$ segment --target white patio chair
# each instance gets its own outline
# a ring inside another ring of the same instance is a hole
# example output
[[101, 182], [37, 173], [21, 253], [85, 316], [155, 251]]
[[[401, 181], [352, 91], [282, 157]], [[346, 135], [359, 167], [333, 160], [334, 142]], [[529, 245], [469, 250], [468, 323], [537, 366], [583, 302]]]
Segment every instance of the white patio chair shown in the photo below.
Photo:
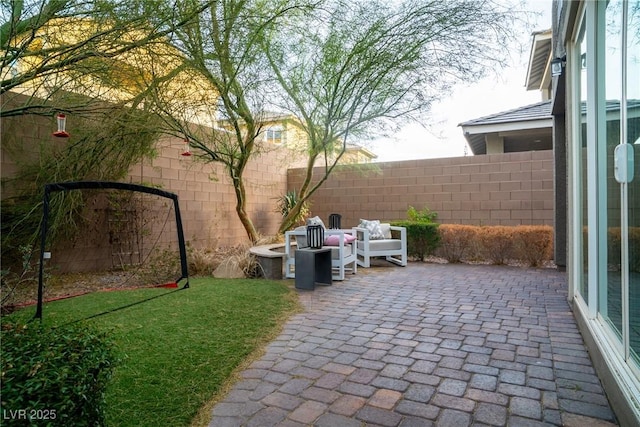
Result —
[[[406, 227], [392, 226], [386, 222], [380, 224], [384, 238], [380, 239], [372, 239], [370, 230], [362, 227], [354, 227], [357, 238], [357, 264], [369, 269], [371, 257], [385, 257], [386, 260], [401, 266], [407, 266], [407, 248]], [[392, 231], [396, 233], [398, 237], [394, 239]]]
[[[332, 279], [337, 281], [345, 279], [345, 273], [348, 271], [355, 275], [357, 271], [357, 262], [355, 242], [349, 243], [345, 240], [345, 235], [353, 235], [353, 230], [341, 230], [327, 229], [324, 231], [325, 243], [330, 236], [336, 236], [334, 238], [336, 245], [326, 245], [322, 248], [331, 248], [332, 256]], [[297, 247], [307, 247], [306, 227], [302, 226], [293, 230], [285, 232], [285, 278], [295, 278], [295, 251]]]

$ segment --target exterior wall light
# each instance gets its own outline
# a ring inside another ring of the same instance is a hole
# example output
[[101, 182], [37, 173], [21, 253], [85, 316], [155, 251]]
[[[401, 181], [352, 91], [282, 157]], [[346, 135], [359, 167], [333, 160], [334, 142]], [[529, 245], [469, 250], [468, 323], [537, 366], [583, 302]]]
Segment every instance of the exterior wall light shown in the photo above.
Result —
[[57, 131], [52, 134], [56, 137], [65, 138], [67, 138], [71, 135], [65, 131], [66, 123], [66, 118], [65, 114], [61, 113], [58, 113], [56, 117], [57, 123]]
[[557, 77], [561, 75], [562, 75], [566, 61], [566, 56], [561, 57], [563, 58], [554, 58], [551, 62], [551, 76], [553, 77]]

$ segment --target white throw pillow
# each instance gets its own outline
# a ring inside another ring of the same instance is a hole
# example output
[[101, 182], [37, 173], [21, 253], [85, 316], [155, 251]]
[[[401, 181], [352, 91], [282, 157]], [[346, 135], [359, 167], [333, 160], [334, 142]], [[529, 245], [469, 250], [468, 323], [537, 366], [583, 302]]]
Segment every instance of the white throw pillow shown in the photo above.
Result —
[[389, 223], [381, 223], [381, 228], [383, 233], [384, 239], [392, 239], [391, 226]]
[[327, 229], [326, 228], [322, 220], [319, 216], [314, 216], [316, 217], [309, 218], [307, 219], [306, 224], [307, 226], [314, 225], [321, 225], [323, 229]]
[[385, 237], [379, 220], [367, 220], [361, 219], [359, 227], [367, 229], [369, 232], [369, 236], [371, 240], [377, 240], [384, 239]]

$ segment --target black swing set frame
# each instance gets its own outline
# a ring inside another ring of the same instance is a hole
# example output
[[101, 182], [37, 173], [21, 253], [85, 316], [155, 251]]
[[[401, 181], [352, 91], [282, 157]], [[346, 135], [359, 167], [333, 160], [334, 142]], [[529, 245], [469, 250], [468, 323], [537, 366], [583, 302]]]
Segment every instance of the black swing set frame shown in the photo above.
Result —
[[124, 190], [145, 193], [155, 195], [173, 200], [181, 265], [181, 276], [174, 282], [177, 284], [184, 279], [186, 282], [181, 289], [189, 288], [188, 268], [186, 254], [186, 249], [184, 235], [178, 201], [178, 195], [155, 188], [136, 184], [105, 181], [75, 181], [70, 182], [49, 183], [44, 186], [43, 207], [43, 215], [41, 225], [41, 243], [39, 265], [38, 297], [35, 318], [42, 320], [43, 302], [43, 295], [44, 259], [47, 233], [48, 229], [49, 203], [50, 193], [57, 191], [84, 190], [85, 189], [111, 189]]

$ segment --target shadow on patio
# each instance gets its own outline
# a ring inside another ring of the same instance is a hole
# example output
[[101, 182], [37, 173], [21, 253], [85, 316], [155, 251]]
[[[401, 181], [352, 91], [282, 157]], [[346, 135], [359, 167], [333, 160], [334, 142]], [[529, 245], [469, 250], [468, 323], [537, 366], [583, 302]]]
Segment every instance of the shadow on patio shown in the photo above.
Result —
[[306, 311], [291, 318], [280, 335], [267, 347], [265, 355], [240, 374], [241, 378], [225, 398], [214, 407], [210, 426], [362, 426], [452, 426], [485, 425], [534, 426], [539, 425], [602, 426], [617, 425], [580, 335], [567, 302], [565, 274], [552, 269], [537, 269], [500, 266], [446, 265], [411, 263], [406, 267], [381, 267], [359, 270], [357, 275], [334, 285], [299, 293]]

